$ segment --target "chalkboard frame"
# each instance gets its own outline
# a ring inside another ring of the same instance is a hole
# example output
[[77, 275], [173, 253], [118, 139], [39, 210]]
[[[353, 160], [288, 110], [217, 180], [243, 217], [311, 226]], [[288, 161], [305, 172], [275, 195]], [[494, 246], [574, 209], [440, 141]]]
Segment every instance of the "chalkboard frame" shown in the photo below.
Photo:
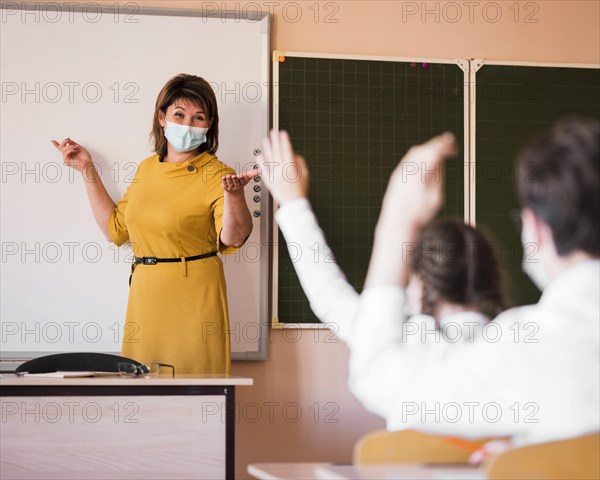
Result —
[[[338, 60], [355, 60], [427, 64], [434, 64], [457, 65], [463, 72], [464, 84], [463, 88], [464, 142], [465, 147], [463, 168], [464, 176], [464, 221], [469, 222], [467, 217], [469, 210], [467, 202], [469, 195], [471, 180], [469, 176], [471, 169], [469, 142], [470, 99], [467, 94], [468, 90], [467, 86], [470, 78], [470, 61], [466, 59], [448, 59], [424, 57], [406, 57], [339, 54], [304, 52], [291, 52], [274, 50], [273, 55], [273, 66], [272, 70], [273, 88], [272, 92], [273, 118], [273, 129], [279, 130], [280, 86], [280, 76], [279, 69], [280, 59], [291, 57]], [[322, 329], [327, 327], [321, 323], [292, 323], [282, 322], [279, 317], [279, 248], [285, 248], [285, 245], [278, 245], [279, 231], [275, 220], [273, 217], [271, 238], [273, 239], [271, 274], [272, 281], [271, 302], [272, 313], [271, 326], [275, 329]], [[272, 203], [273, 212], [277, 211], [278, 205], [274, 199]]]
[[[600, 69], [600, 64], [566, 63], [516, 61], [496, 61], [481, 59], [447, 59], [412, 57], [398, 57], [301, 52], [273, 51], [273, 90], [272, 94], [273, 108], [273, 129], [279, 129], [279, 100], [280, 96], [279, 83], [280, 79], [279, 72], [280, 58], [291, 57], [377, 61], [456, 64], [464, 71], [464, 151], [464, 219], [465, 223], [476, 226], [476, 170], [477, 166], [476, 155], [476, 104], [477, 100], [476, 93], [477, 72], [485, 65], [501, 66], [555, 68], [596, 69]], [[273, 242], [271, 274], [272, 278], [272, 295], [271, 299], [272, 311], [272, 328], [279, 329], [318, 329], [327, 328], [323, 323], [292, 323], [282, 322], [278, 314], [278, 300], [279, 249], [286, 245], [278, 245], [276, 239], [280, 237], [278, 227], [273, 217], [272, 222], [272, 234]], [[274, 212], [279, 207], [274, 200], [272, 204]]]
[[[482, 59], [470, 59], [469, 76], [468, 83], [471, 100], [471, 105], [469, 111], [469, 123], [470, 127], [469, 136], [469, 157], [471, 160], [469, 167], [469, 171], [472, 178], [475, 179], [476, 159], [476, 107], [477, 99], [476, 92], [477, 72], [485, 66], [503, 66], [553, 68], [595, 69], [600, 69], [600, 64], [566, 63], [537, 62], [519, 61], [497, 61]], [[473, 180], [471, 188], [469, 190], [469, 198], [468, 202], [469, 208], [468, 218], [464, 218], [466, 222], [474, 226], [476, 225], [476, 182]]]
[[[477, 117], [478, 95], [478, 72], [487, 66], [494, 67], [506, 67], [544, 69], [566, 69], [589, 70], [600, 70], [600, 64], [564, 63], [516, 61], [497, 61], [481, 59], [470, 59], [470, 70], [469, 87], [472, 105], [470, 111], [470, 145], [471, 155], [470, 175], [473, 180], [469, 193], [469, 202], [468, 223], [477, 226], [477, 201], [478, 167], [476, 143], [485, 137], [477, 132], [477, 123], [482, 120], [482, 116]], [[505, 277], [505, 293], [508, 306], [519, 306], [536, 302], [541, 292], [527, 279], [525, 274], [518, 273], [516, 277], [509, 274], [500, 256], [502, 272]], [[514, 91], [516, 87], [534, 87], [528, 94], [526, 88], [512, 94], [522, 98], [518, 103], [527, 102], [527, 96], [531, 97], [529, 103], [534, 102], [534, 91], [536, 86], [547, 88], [551, 85], [555, 87], [554, 83], [539, 85], [528, 83], [508, 83]], [[502, 240], [495, 235], [491, 235], [497, 243], [496, 250], [510, 259], [510, 254], [520, 255], [521, 251], [503, 251]], [[527, 282], [532, 290], [527, 298], [523, 298], [523, 281]], [[483, 223], [484, 231], [489, 230], [489, 226], [482, 222], [480, 217], [480, 227]], [[514, 290], [518, 286], [522, 293], [518, 294]], [[516, 228], [512, 234], [517, 238], [518, 232]], [[516, 158], [511, 158], [513, 169]], [[506, 220], [509, 216], [509, 212], [506, 212]], [[510, 99], [504, 100], [510, 104]], [[533, 290], [538, 293], [533, 295]], [[578, 115], [574, 111], [572, 115]], [[479, 80], [481, 87], [481, 76]], [[479, 165], [484, 161], [480, 160]], [[486, 98], [481, 101], [486, 102]]]

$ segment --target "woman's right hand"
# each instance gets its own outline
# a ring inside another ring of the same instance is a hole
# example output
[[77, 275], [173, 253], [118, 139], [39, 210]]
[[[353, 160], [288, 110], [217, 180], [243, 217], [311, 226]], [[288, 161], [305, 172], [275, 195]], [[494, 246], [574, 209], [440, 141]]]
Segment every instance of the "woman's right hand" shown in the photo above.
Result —
[[80, 172], [83, 172], [90, 165], [92, 165], [92, 158], [87, 149], [73, 141], [72, 139], [66, 138], [60, 144], [55, 139], [50, 142], [60, 151], [63, 157], [63, 163], [66, 165], [71, 167]]

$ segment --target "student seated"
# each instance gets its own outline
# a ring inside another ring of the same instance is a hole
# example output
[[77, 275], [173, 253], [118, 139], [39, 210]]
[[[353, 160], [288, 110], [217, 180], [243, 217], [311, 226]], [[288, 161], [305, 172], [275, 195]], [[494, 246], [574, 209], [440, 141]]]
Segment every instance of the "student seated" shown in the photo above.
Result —
[[424, 342], [431, 333], [430, 329], [432, 322], [436, 331], [440, 331], [445, 340], [453, 342], [461, 340], [472, 341], [477, 333], [490, 321], [490, 315], [495, 316], [506, 308], [502, 290], [499, 267], [496, 254], [490, 243], [480, 231], [459, 221], [449, 220], [441, 220], [428, 225], [421, 231], [413, 250], [410, 245], [404, 247], [408, 252], [413, 251], [410, 278], [407, 289], [407, 315], [414, 315], [405, 326], [406, 331], [414, 324], [420, 324], [429, 327], [416, 338]]
[[[600, 125], [597, 121], [567, 120], [532, 142], [524, 151], [519, 161], [519, 193], [522, 205], [523, 247], [534, 245], [537, 256], [528, 256], [524, 269], [544, 292], [538, 304], [505, 310], [468, 342], [404, 342], [409, 269], [415, 254], [394, 246], [413, 245], [421, 229], [435, 217], [443, 202], [442, 162], [456, 151], [453, 135], [446, 134], [410, 150], [393, 174], [384, 199], [365, 288], [358, 298], [335, 264], [302, 259], [295, 264], [303, 286], [318, 317], [339, 326], [338, 334], [350, 347], [350, 388], [369, 410], [386, 418], [389, 430], [413, 428], [436, 433], [476, 437], [489, 436], [514, 436], [515, 444], [535, 443], [570, 437], [600, 430], [600, 387], [599, 356], [600, 280], [599, 173]], [[307, 201], [308, 172], [302, 158], [294, 155], [286, 133], [274, 133], [264, 142], [262, 158], [263, 178], [281, 207], [276, 216], [288, 243], [295, 242], [307, 250], [318, 237], [319, 258], [327, 258], [327, 247]], [[299, 182], [290, 182], [284, 175], [291, 163], [302, 172]], [[406, 175], [405, 169], [410, 162], [427, 172], [423, 183], [419, 175]], [[338, 292], [334, 297], [321, 292]]]

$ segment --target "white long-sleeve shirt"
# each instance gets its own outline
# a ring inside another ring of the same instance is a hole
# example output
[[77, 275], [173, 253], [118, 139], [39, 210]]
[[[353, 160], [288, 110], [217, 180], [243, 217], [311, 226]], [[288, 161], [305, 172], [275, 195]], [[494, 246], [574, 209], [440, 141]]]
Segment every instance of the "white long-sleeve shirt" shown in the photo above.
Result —
[[[353, 331], [359, 307], [360, 296], [349, 283], [338, 265], [307, 200], [299, 199], [285, 205], [276, 212], [276, 219], [286, 239], [291, 256], [302, 287], [316, 316], [344, 342], [349, 343], [355, 338]], [[485, 315], [475, 312], [465, 312], [460, 314], [451, 314], [441, 318], [438, 326], [433, 316], [421, 314], [397, 320], [402, 323], [402, 342], [407, 345], [427, 339], [431, 342], [438, 343], [442, 341], [452, 343], [471, 340], [490, 320]]]
[[[334, 260], [307, 200], [302, 199], [287, 203], [276, 212], [276, 219], [288, 243], [298, 276], [315, 314], [349, 345], [350, 353], [350, 388], [369, 410], [385, 418], [390, 430], [410, 428], [437, 433], [475, 437], [513, 435], [516, 444], [534, 443], [569, 437], [600, 430], [600, 264], [598, 260], [587, 261], [570, 268], [548, 286], [537, 305], [509, 309], [487, 324], [467, 313], [454, 314], [450, 320], [457, 325], [468, 325], [469, 338], [453, 342], [436, 340], [428, 316], [412, 317], [408, 323], [405, 316], [406, 291], [398, 286], [376, 286], [367, 289], [359, 296], [349, 284]], [[423, 337], [414, 335], [415, 328]]]

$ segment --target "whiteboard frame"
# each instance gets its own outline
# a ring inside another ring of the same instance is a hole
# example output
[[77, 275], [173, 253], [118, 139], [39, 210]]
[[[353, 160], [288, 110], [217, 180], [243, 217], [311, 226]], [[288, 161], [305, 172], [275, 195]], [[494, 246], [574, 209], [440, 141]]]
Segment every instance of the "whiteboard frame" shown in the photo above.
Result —
[[[456, 64], [463, 72], [463, 97], [464, 119], [463, 131], [464, 155], [464, 192], [463, 205], [465, 221], [466, 223], [469, 210], [467, 202], [470, 185], [469, 173], [471, 169], [469, 142], [469, 117], [470, 101], [467, 88], [470, 76], [470, 63], [468, 59], [449, 59], [421, 57], [376, 56], [370, 55], [336, 54], [308, 52], [292, 52], [275, 50], [272, 55], [273, 69], [273, 130], [279, 130], [279, 56], [308, 58], [380, 61], [410, 63], [412, 62], [419, 63]], [[277, 203], [273, 198], [272, 203], [273, 208], [272, 229], [273, 246], [272, 279], [272, 296], [271, 307], [272, 311], [271, 326], [275, 329], [328, 329], [325, 323], [287, 323], [279, 321], [278, 310], [278, 270], [280, 245], [278, 243], [279, 231], [274, 214], [278, 207]]]
[[[268, 12], [260, 11], [250, 13], [230, 10], [221, 10], [208, 12], [204, 9], [185, 9], [150, 7], [140, 7], [134, 4], [137, 8], [135, 15], [191, 17], [228, 20], [245, 21], [251, 21], [260, 24], [261, 36], [261, 83], [266, 91], [259, 101], [260, 109], [260, 131], [263, 138], [267, 136], [269, 131], [270, 85], [270, 35], [271, 17]], [[259, 291], [264, 292], [259, 301], [260, 337], [258, 343], [258, 351], [251, 351], [231, 352], [231, 360], [258, 361], [267, 360], [268, 356], [269, 318], [269, 251], [261, 256], [259, 277], [260, 281]], [[65, 352], [58, 351], [18, 352], [4, 351], [0, 349], [0, 372], [12, 371], [21, 364], [28, 360], [46, 355]], [[83, 12], [86, 7], [85, 3], [54, 2], [47, 4], [36, 2], [8, 2], [0, 4], [0, 10], [15, 10], [36, 11], [45, 5], [59, 6], [70, 12]], [[258, 206], [248, 205], [251, 209], [260, 211], [263, 220], [259, 222], [260, 227], [260, 238], [269, 245], [270, 224], [268, 217], [270, 210], [270, 196], [266, 195]], [[110, 5], [94, 3], [94, 9], [103, 14], [110, 14], [115, 15], [115, 3]], [[124, 5], [118, 4], [118, 15], [128, 13], [123, 11]], [[99, 352], [113, 354], [116, 352]]]

